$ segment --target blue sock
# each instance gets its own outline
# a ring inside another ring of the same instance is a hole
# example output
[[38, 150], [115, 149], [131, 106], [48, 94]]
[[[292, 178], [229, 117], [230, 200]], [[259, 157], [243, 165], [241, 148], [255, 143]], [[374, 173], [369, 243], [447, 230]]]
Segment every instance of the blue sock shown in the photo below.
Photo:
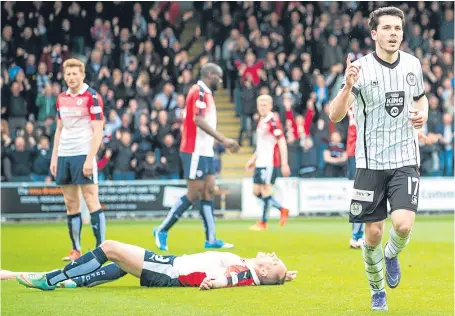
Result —
[[206, 241], [213, 243], [216, 241], [215, 227], [215, 223], [214, 210], [213, 201], [201, 200], [200, 204], [200, 213], [203, 220], [206, 238]]
[[82, 220], [81, 213], [76, 214], [72, 215], [67, 215], [67, 221], [68, 229], [70, 237], [72, 244], [72, 249], [79, 251], [81, 251], [81, 247], [80, 238], [82, 226]]
[[282, 205], [272, 196], [267, 197], [269, 198], [269, 203], [271, 206], [276, 208], [280, 210], [282, 207]]
[[362, 223], [353, 223], [352, 228], [352, 239], [357, 240], [358, 240], [363, 237], [364, 233], [364, 224]]
[[105, 215], [102, 209], [98, 210], [98, 211], [91, 213], [91, 224], [96, 240], [96, 247], [100, 246], [105, 240], [106, 224], [106, 222]]
[[269, 204], [271, 198], [269, 195], [268, 197], [264, 197], [263, 200], [264, 203], [263, 208], [262, 222], [266, 223], [267, 221], [267, 216], [268, 212]]
[[184, 212], [189, 209], [192, 204], [192, 203], [185, 194], [184, 196], [182, 196], [180, 200], [173, 206], [165, 219], [159, 227], [158, 230], [159, 231], [167, 232], [179, 219]]
[[116, 280], [123, 277], [127, 274], [125, 271], [121, 270], [118, 265], [114, 263], [109, 264], [104, 266], [92, 273], [78, 277], [72, 278], [72, 279], [77, 285], [77, 287], [91, 287], [95, 286]]
[[54, 285], [60, 282], [71, 278], [89, 274], [99, 269], [108, 260], [103, 250], [99, 247], [98, 247], [92, 251], [87, 253], [75, 260], [66, 265], [63, 269], [53, 271], [46, 274], [46, 278], [49, 285]]

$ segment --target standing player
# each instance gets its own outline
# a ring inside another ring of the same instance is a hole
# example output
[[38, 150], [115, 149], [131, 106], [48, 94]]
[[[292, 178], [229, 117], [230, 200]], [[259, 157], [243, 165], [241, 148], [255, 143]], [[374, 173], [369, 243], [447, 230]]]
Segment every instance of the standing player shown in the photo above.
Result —
[[[27, 287], [45, 290], [53, 290], [57, 287], [71, 288], [80, 287], [91, 287], [116, 280], [128, 274], [132, 275], [140, 279], [140, 285], [147, 287], [167, 287], [196, 286], [203, 290], [237, 286], [264, 285], [278, 285], [294, 279], [297, 275], [297, 271], [287, 271], [285, 265], [274, 253], [266, 254], [259, 252], [255, 258], [245, 259], [231, 253], [211, 251], [197, 254], [178, 256], [161, 256], [140, 247], [110, 240], [60, 269], [54, 270], [48, 273], [16, 273], [9, 271], [0, 271], [0, 275], [7, 279], [16, 274], [18, 282]], [[103, 266], [109, 260], [114, 262]]]
[[56, 184], [61, 186], [67, 211], [67, 219], [69, 233], [72, 244], [72, 250], [68, 256], [63, 258], [64, 261], [71, 261], [81, 257], [81, 250], [80, 237], [82, 225], [82, 220], [80, 210], [80, 195], [81, 191], [91, 215], [91, 223], [96, 240], [96, 246], [100, 245], [105, 239], [106, 223], [105, 216], [100, 204], [98, 196], [98, 180], [96, 156], [103, 136], [103, 101], [99, 94], [83, 82], [85, 77], [85, 68], [83, 63], [76, 59], [69, 59], [63, 63], [64, 79], [69, 89], [59, 94], [56, 102], [58, 119], [50, 168], [52, 174], [55, 178]]
[[178, 220], [181, 216], [195, 201], [200, 200], [200, 213], [204, 223], [206, 237], [205, 248], [232, 248], [234, 245], [216, 239], [215, 230], [215, 222], [213, 204], [213, 196], [215, 185], [215, 171], [213, 163], [214, 152], [213, 148], [215, 139], [232, 152], [236, 153], [241, 148], [234, 140], [227, 138], [216, 130], [217, 118], [215, 103], [212, 93], [222, 81], [223, 72], [217, 64], [208, 63], [201, 67], [201, 80], [189, 90], [186, 101], [186, 115], [184, 119], [180, 151], [184, 172], [184, 176], [187, 181], [187, 194], [181, 197], [177, 203], [172, 207], [168, 215], [159, 227], [154, 230], [154, 234], [157, 247], [162, 250], [168, 250], [167, 241], [168, 231]]
[[284, 177], [290, 176], [290, 169], [288, 163], [288, 156], [286, 140], [279, 120], [275, 120], [272, 110], [273, 106], [273, 98], [269, 95], [262, 95], [257, 98], [257, 107], [260, 118], [257, 128], [257, 142], [256, 151], [246, 165], [246, 170], [251, 171], [254, 169], [253, 183], [254, 181], [253, 194], [258, 198], [263, 200], [263, 212], [262, 219], [258, 221], [255, 225], [251, 226], [249, 230], [260, 231], [267, 229], [267, 216], [269, 205], [270, 205], [280, 210], [280, 226], [283, 226], [286, 222], [289, 214], [289, 210], [281, 206], [279, 202], [272, 196], [272, 187], [275, 182], [278, 170], [281, 164], [281, 171]]
[[372, 37], [375, 42], [376, 51], [361, 58], [352, 64], [348, 57], [344, 85], [330, 106], [330, 119], [337, 123], [345, 116], [350, 104], [354, 105], [354, 114], [359, 135], [356, 145], [356, 173], [350, 211], [350, 222], [356, 223], [365, 222], [365, 239], [362, 246], [363, 258], [372, 295], [372, 310], [387, 310], [386, 295], [384, 284], [383, 260], [384, 256], [381, 243], [384, 226], [384, 221], [387, 217], [387, 200], [390, 204], [392, 224], [389, 241], [385, 244], [385, 278], [390, 288], [398, 287], [401, 277], [401, 271], [397, 256], [409, 242], [413, 225], [418, 207], [419, 185], [419, 149], [416, 129], [420, 129], [428, 119], [428, 101], [425, 95], [421, 65], [418, 59], [411, 55], [399, 50], [403, 38], [404, 16], [402, 11], [394, 7], [384, 7], [370, 13], [369, 23]]
[[[349, 123], [347, 139], [346, 151], [348, 156], [348, 179], [353, 181], [355, 174], [355, 145], [357, 137], [357, 131], [356, 129], [354, 115], [352, 107], [350, 107], [348, 111]], [[352, 223], [352, 229], [351, 238], [349, 244], [351, 248], [357, 249], [361, 247], [362, 240], [364, 233], [364, 223]]]

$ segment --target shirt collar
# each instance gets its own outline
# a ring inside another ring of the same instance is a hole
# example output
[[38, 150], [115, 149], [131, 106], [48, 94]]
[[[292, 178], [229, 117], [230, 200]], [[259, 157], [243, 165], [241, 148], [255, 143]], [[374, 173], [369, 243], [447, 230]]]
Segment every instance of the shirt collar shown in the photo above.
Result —
[[[88, 90], [89, 86], [85, 83], [84, 83], [81, 88], [76, 95], [80, 95], [84, 93]], [[69, 88], [68, 88], [66, 92], [66, 95], [71, 95], [71, 92]]]
[[201, 88], [205, 89], [203, 90], [211, 94], [212, 92], [203, 81], [199, 80], [198, 80], [197, 84], [201, 86], [203, 87]]
[[251, 273], [254, 281], [256, 286], [261, 284], [257, 274], [253, 267], [251, 265], [247, 264], [247, 266]]
[[267, 116], [263, 118], [263, 121], [266, 122], [270, 121], [273, 117], [274, 116], [273, 112], [270, 112]]

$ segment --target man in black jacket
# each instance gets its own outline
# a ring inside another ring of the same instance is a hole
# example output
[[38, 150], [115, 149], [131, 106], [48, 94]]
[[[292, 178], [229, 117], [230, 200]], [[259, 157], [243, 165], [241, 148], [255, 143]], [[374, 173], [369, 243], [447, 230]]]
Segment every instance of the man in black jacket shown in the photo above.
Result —
[[173, 136], [169, 132], [164, 138], [164, 145], [162, 149], [162, 158], [165, 158], [165, 160], [161, 162], [164, 163], [166, 167], [166, 173], [160, 179], [179, 179], [180, 160], [179, 153], [179, 149], [175, 145], [175, 141]]
[[51, 180], [50, 175], [50, 171], [49, 167], [51, 162], [52, 150], [50, 149], [49, 138], [46, 136], [41, 136], [38, 146], [34, 150], [33, 172], [31, 175], [32, 180], [42, 182]]

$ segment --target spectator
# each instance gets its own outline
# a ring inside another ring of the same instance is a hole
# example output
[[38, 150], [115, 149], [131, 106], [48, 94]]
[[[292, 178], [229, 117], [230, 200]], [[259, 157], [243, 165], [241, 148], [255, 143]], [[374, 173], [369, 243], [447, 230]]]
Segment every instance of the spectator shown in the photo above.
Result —
[[33, 123], [29, 121], [29, 122], [26, 123], [25, 128], [23, 135], [23, 136], [25, 140], [27, 150], [28, 149], [32, 149], [36, 146], [38, 141], [37, 141], [41, 135], [37, 135], [40, 133], [35, 130], [35, 127]]
[[113, 180], [134, 180], [135, 176], [133, 170], [136, 166], [136, 163], [133, 162], [134, 158], [134, 153], [136, 152], [138, 145], [134, 143], [132, 146], [131, 135], [129, 131], [121, 132], [120, 140], [114, 143], [112, 147], [113, 157]]
[[330, 137], [330, 141], [328, 149], [324, 150], [325, 172], [325, 177], [346, 177], [346, 168], [348, 156], [347, 155], [344, 144], [342, 142], [341, 136], [339, 132], [333, 132]]
[[262, 68], [264, 64], [263, 60], [256, 61], [256, 56], [251, 52], [246, 55], [245, 63], [244, 64], [240, 61], [239, 60], [235, 61], [235, 65], [237, 68], [243, 80], [245, 80], [249, 74], [252, 78], [253, 85], [258, 85], [260, 81], [259, 73], [258, 71]]
[[161, 93], [157, 94], [154, 101], [158, 101], [163, 105], [164, 109], [168, 110], [173, 110], [176, 106], [176, 94], [174, 91], [174, 86], [170, 83], [169, 82], [164, 85], [163, 90]]
[[29, 95], [28, 95], [27, 91], [21, 91], [21, 85], [17, 82], [13, 82], [11, 86], [11, 95], [9, 98], [9, 102], [7, 105], [8, 121], [10, 129], [15, 134], [16, 129], [25, 126], [27, 119], [28, 113], [27, 109], [28, 105], [28, 99]]
[[162, 175], [166, 173], [166, 168], [165, 166], [166, 162], [166, 158], [162, 156], [160, 162], [156, 161], [156, 156], [154, 152], [150, 151], [145, 155], [145, 160], [140, 163], [137, 168], [138, 179], [159, 179]]
[[46, 136], [41, 136], [39, 143], [34, 152], [35, 157], [33, 163], [33, 172], [31, 176], [32, 181], [39, 182], [47, 182], [51, 181], [50, 171], [49, 170], [49, 166], [51, 161], [52, 151], [50, 147], [49, 138]]
[[38, 122], [43, 123], [48, 116], [50, 116], [54, 117], [56, 114], [56, 96], [52, 94], [52, 88], [50, 84], [47, 84], [44, 89], [43, 93], [38, 94], [38, 95], [35, 102], [38, 109]]
[[258, 96], [258, 91], [257, 87], [253, 86], [251, 76], [248, 76], [245, 80], [241, 88], [240, 96], [241, 102], [241, 108], [240, 112], [241, 120], [241, 127], [239, 133], [238, 141], [241, 146], [244, 132], [247, 136], [249, 140], [251, 147], [253, 142], [253, 136], [252, 129], [253, 119], [252, 121], [253, 116], [256, 112], [256, 99]]
[[312, 178], [317, 176], [318, 167], [317, 156], [317, 151], [312, 140], [310, 136], [305, 137], [301, 138], [300, 144], [302, 151], [300, 158], [300, 168], [298, 171], [298, 176], [305, 178]]
[[454, 36], [454, 14], [453, 10], [450, 10], [450, 9], [445, 11], [444, 19], [441, 24], [440, 27], [440, 37], [441, 41], [446, 42], [444, 41], [452, 40], [453, 42]]
[[26, 182], [31, 180], [30, 175], [32, 171], [33, 153], [33, 149], [26, 149], [26, 145], [24, 137], [19, 136], [14, 140], [14, 145], [10, 147], [7, 151], [6, 156], [8, 157], [11, 164], [11, 170], [5, 170], [5, 174], [11, 174], [12, 178], [6, 180], [14, 182]]
[[104, 135], [109, 139], [111, 139], [113, 134], [115, 133], [113, 132], [117, 130], [122, 126], [122, 122], [117, 113], [115, 110], [111, 110], [108, 117], [107, 118], [104, 129]]
[[43, 91], [47, 85], [51, 84], [50, 77], [48, 73], [48, 71], [46, 63], [40, 61], [38, 69], [38, 73], [36, 77], [36, 85], [37, 91], [40, 95]]
[[443, 172], [443, 176], [454, 176], [454, 168], [453, 164], [454, 160], [454, 153], [453, 149], [454, 139], [454, 133], [453, 116], [447, 112], [443, 117], [443, 130], [442, 134], [441, 143], [443, 147], [440, 154], [440, 159], [441, 169]]
[[179, 148], [176, 146], [174, 138], [171, 133], [164, 136], [164, 145], [161, 150], [162, 156], [166, 160], [161, 160], [166, 169], [166, 173], [160, 177], [163, 179], [179, 179], [180, 167]]
[[[150, 131], [146, 123], [140, 125], [134, 136], [133, 142], [137, 145], [137, 149], [135, 155], [136, 159], [139, 161], [143, 161], [145, 157], [146, 153], [152, 151], [153, 147], [152, 141], [150, 135]], [[147, 118], [146, 115], [145, 118]]]

